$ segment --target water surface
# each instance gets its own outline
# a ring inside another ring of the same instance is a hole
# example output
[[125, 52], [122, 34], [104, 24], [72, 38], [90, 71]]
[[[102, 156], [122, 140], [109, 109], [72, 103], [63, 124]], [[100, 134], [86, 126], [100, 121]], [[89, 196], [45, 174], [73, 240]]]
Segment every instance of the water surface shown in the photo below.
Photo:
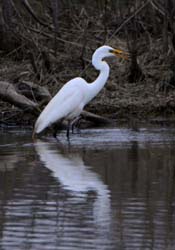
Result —
[[144, 250], [150, 249], [155, 250], [175, 249], [175, 136], [175, 128], [141, 128], [136, 131], [125, 128], [91, 129], [82, 131], [81, 135], [73, 134], [69, 144], [66, 140], [64, 132], [59, 135], [59, 142], [50, 137], [38, 139], [32, 143], [31, 132], [18, 129], [0, 130], [0, 137], [0, 249], [5, 250], [13, 249], [18, 250], [30, 249], [35, 250], [67, 250], [90, 249], [121, 250], [125, 249]]

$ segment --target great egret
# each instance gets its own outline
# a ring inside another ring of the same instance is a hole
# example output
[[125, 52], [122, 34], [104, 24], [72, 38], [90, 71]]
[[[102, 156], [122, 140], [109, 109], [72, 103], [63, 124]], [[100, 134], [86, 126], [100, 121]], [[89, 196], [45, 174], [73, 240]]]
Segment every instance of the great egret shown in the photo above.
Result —
[[[67, 130], [67, 137], [69, 140], [69, 133], [70, 127], [80, 115], [85, 105], [88, 103], [98, 94], [105, 84], [108, 78], [110, 69], [108, 64], [102, 59], [113, 56], [117, 56], [121, 58], [127, 59], [127, 53], [121, 50], [117, 49], [113, 49], [112, 47], [104, 45], [98, 48], [94, 53], [92, 57], [92, 63], [95, 68], [101, 72], [95, 81], [91, 83], [87, 83], [83, 78], [77, 77], [71, 80], [65, 84], [51, 100], [44, 109], [39, 116], [35, 124], [33, 133], [32, 137], [34, 138], [35, 133], [40, 133], [46, 128], [55, 123], [64, 119], [68, 121]], [[56, 131], [55, 134], [56, 138]]]

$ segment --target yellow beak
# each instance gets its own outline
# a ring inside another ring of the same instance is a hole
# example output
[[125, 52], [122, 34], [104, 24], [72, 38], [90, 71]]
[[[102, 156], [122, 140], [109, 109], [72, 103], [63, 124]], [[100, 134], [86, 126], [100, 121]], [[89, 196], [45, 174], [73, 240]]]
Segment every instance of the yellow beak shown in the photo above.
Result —
[[115, 50], [111, 51], [114, 55], [120, 58], [122, 58], [126, 60], [130, 59], [129, 58], [129, 53], [123, 51], [118, 49], [113, 49]]

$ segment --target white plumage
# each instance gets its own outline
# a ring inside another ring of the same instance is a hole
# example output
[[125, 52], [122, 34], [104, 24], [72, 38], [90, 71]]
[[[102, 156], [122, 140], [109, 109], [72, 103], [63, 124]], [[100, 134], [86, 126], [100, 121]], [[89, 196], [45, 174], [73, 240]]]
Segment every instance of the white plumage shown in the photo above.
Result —
[[35, 131], [36, 133], [40, 133], [42, 131], [47, 127], [56, 122], [64, 117], [71, 120], [76, 117], [80, 114], [85, 104], [84, 97], [84, 91], [86, 87], [87, 89], [86, 82], [81, 78], [75, 78], [62, 87], [60, 91], [56, 94], [45, 108], [38, 118], [35, 125]]
[[107, 46], [103, 46], [98, 48], [93, 55], [92, 59], [92, 63], [96, 69], [100, 71], [100, 73], [96, 80], [92, 83], [88, 83], [83, 79], [79, 77], [73, 79], [66, 83], [51, 100], [41, 113], [37, 120], [35, 124], [33, 134], [33, 138], [35, 133], [40, 133], [46, 128], [60, 120], [64, 119], [68, 120], [68, 124], [67, 137], [69, 137], [69, 130], [70, 122], [80, 115], [85, 105], [95, 97], [100, 91], [103, 87], [107, 80], [109, 75], [109, 66], [103, 59], [103, 58], [112, 56], [116, 55], [126, 59], [127, 55], [123, 51], [116, 49], [111, 48], [113, 47]]

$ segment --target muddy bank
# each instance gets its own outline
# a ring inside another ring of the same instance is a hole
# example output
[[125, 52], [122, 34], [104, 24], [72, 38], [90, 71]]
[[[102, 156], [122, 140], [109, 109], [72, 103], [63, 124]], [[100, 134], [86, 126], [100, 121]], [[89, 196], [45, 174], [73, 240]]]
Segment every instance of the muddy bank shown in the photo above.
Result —
[[[159, 83], [156, 84], [145, 79], [144, 81], [138, 83], [134, 83], [118, 82], [114, 80], [109, 80], [105, 87], [93, 101], [86, 106], [85, 110], [92, 112], [92, 113], [100, 115], [110, 119], [118, 123], [123, 123], [130, 121], [145, 122], [149, 123], [154, 122], [167, 122], [167, 120], [171, 121], [171, 122], [175, 121], [175, 89], [168, 92], [159, 90]], [[0, 102], [0, 116], [1, 124], [6, 125], [29, 125], [33, 126], [36, 116], [30, 113], [26, 110], [22, 110], [16, 107], [4, 102]]]
[[[134, 120], [141, 122], [150, 122], [155, 121], [159, 122], [164, 121], [174, 121], [175, 117], [175, 91], [174, 86], [169, 84], [173, 72], [170, 69], [170, 61], [161, 55], [157, 59], [157, 55], [161, 48], [162, 47], [155, 42], [156, 51], [153, 46], [152, 51], [146, 52], [139, 57], [138, 58], [140, 66], [144, 74], [144, 79], [136, 82], [128, 82], [128, 75], [130, 71], [131, 61], [112, 60], [108, 60], [111, 68], [110, 76], [107, 83], [97, 97], [86, 106], [85, 110], [109, 118], [113, 121], [122, 122], [126, 122]], [[0, 80], [5, 80], [14, 84], [14, 86], [24, 80], [31, 81], [48, 89], [52, 96], [59, 90], [64, 83], [74, 77], [82, 75], [82, 70], [78, 62], [78, 59], [74, 58], [74, 64], [65, 64], [66, 61], [62, 62], [62, 67], [58, 64], [57, 74], [48, 73], [44, 80], [37, 80], [33, 73], [32, 66], [29, 61], [15, 61], [6, 56], [0, 59]], [[13, 124], [18, 125], [33, 125], [36, 118], [36, 116], [14, 106], [7, 102], [0, 101], [0, 124], [7, 125]], [[98, 72], [94, 70], [90, 63], [89, 64], [83, 76], [87, 81], [92, 82], [97, 76]], [[91, 54], [88, 54], [89, 62], [91, 59]], [[41, 110], [45, 107], [43, 106]]]

